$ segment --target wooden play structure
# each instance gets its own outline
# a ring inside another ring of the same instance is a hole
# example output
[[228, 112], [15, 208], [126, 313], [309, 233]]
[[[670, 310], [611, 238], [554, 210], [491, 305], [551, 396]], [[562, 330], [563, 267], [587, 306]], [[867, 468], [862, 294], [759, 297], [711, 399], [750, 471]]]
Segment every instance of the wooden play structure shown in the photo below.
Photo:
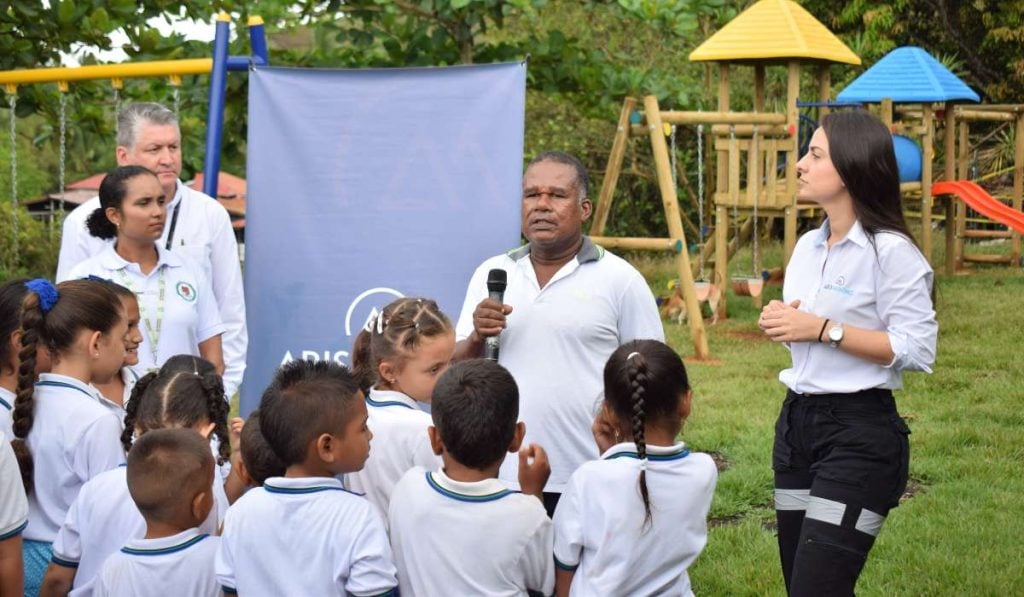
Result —
[[[896, 135], [904, 135], [918, 145], [895, 144], [901, 166], [901, 188], [905, 202], [919, 205], [920, 232], [918, 239], [924, 254], [932, 262], [935, 197], [944, 202], [946, 259], [945, 272], [951, 274], [962, 268], [965, 262], [1008, 263], [1019, 267], [1021, 258], [1021, 234], [1024, 230], [1024, 215], [1021, 211], [1024, 188], [1024, 105], [960, 105], [956, 103], [981, 101], [976, 93], [923, 49], [914, 47], [896, 48], [852, 82], [838, 96], [839, 101], [871, 104]], [[1008, 205], [990, 195], [976, 183], [1005, 172], [971, 175], [971, 159], [977, 147], [970, 144], [970, 123], [1001, 123], [986, 139], [1005, 127], [1013, 127], [1015, 140], [1013, 164], [1005, 171], [1013, 171], [1013, 188]], [[991, 254], [965, 253], [965, 239], [1002, 239], [1011, 239], [1010, 254]], [[988, 219], [1006, 226], [1006, 230], [968, 229], [967, 207]], [[944, 166], [940, 182], [932, 182], [938, 125], [942, 126]], [[914, 150], [919, 169], [913, 169], [905, 179], [904, 162], [915, 159]]]
[[[828, 101], [831, 91], [829, 65], [833, 63], [860, 64], [860, 59], [807, 11], [791, 0], [761, 0], [742, 13], [689, 54], [692, 62], [718, 62], [718, 102], [716, 111], [662, 111], [653, 95], [644, 98], [641, 112], [637, 98], [625, 98], [590, 231], [595, 242], [607, 247], [637, 250], [673, 251], [697, 358], [705, 358], [708, 352], [699, 303], [719, 295], [716, 316], [727, 316], [724, 285], [730, 282], [736, 294], [750, 296], [759, 304], [763, 283], [757, 245], [761, 218], [784, 218], [786, 262], [795, 246], [797, 231], [796, 170], [798, 155], [799, 96], [802, 70], [814, 70], [819, 98]], [[699, 243], [700, 259], [714, 257], [714, 272], [711, 280], [696, 280], [689, 256], [666, 141], [665, 126], [702, 126], [714, 156], [715, 172], [708, 197], [714, 208], [714, 247], [707, 251], [703, 237]], [[613, 238], [604, 235], [629, 136], [649, 136], [669, 233], [668, 238]], [[733, 111], [730, 98], [733, 67], [753, 67], [754, 92], [751, 111]], [[782, 112], [767, 111], [766, 69], [778, 67], [786, 69], [786, 96]], [[730, 281], [727, 261], [748, 237], [753, 244], [753, 266]]]

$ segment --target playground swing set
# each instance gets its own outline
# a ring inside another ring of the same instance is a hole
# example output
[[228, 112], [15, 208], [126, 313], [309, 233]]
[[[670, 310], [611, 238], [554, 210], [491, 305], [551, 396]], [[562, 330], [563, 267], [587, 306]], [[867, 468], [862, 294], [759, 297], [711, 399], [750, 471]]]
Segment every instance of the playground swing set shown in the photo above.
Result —
[[[718, 62], [718, 111], [662, 111], [653, 95], [644, 98], [641, 112], [637, 98], [624, 98], [590, 232], [595, 242], [609, 248], [674, 252], [677, 278], [674, 297], [689, 326], [697, 360], [709, 357], [701, 304], [707, 303], [714, 322], [727, 317], [726, 280], [736, 296], [749, 296], [759, 308], [764, 284], [769, 275], [760, 262], [760, 219], [784, 219], [782, 271], [795, 248], [799, 212], [816, 209], [816, 204], [796, 201], [796, 164], [799, 159], [801, 129], [816, 128], [816, 123], [800, 113], [800, 108], [818, 108], [820, 117], [832, 109], [855, 106], [871, 108], [892, 129], [901, 173], [901, 189], [905, 203], [920, 205], [920, 244], [925, 257], [932, 261], [932, 230], [936, 220], [946, 220], [946, 273], [958, 271], [966, 261], [1021, 265], [1020, 235], [1024, 230], [1021, 199], [1024, 188], [1024, 105], [960, 106], [952, 102], [981, 101], [977, 94], [920, 48], [898, 48], [867, 70], [832, 101], [829, 68], [833, 63], [859, 65], [862, 61], [811, 14], [791, 0], [759, 0], [690, 53], [690, 61]], [[604, 236], [629, 137], [649, 137], [669, 236], [650, 238], [620, 238]], [[981, 121], [1014, 124], [1016, 136], [1010, 206], [995, 198], [968, 178], [970, 160], [969, 123]], [[698, 195], [698, 267], [691, 265], [685, 234], [665, 135], [675, 136], [675, 126], [697, 125]], [[749, 112], [730, 111], [730, 75], [732, 66], [754, 67], [753, 109]], [[778, 66], [786, 68], [786, 95], [783, 113], [765, 112], [765, 68]], [[965, 254], [964, 240], [1006, 238], [1011, 240], [1010, 255]], [[728, 262], [749, 238], [752, 251], [752, 275], [728, 276]], [[945, 162], [944, 181], [932, 183], [936, 123], [944, 122]], [[801, 71], [815, 70], [817, 101], [800, 103]], [[971, 230], [965, 204], [982, 216], [1006, 226], [1007, 230]], [[704, 145], [715, 153], [713, 189], [704, 193]], [[713, 246], [707, 248], [704, 223], [706, 199], [710, 199], [714, 209]], [[935, 198], [945, 199], [945, 217], [933, 214]], [[714, 271], [710, 280], [705, 276], [705, 263], [713, 258]]]

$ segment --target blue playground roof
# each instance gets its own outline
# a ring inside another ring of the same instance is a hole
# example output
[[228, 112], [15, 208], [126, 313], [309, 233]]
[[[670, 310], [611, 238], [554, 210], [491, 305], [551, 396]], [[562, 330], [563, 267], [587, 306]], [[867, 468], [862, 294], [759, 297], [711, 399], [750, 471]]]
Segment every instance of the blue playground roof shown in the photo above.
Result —
[[959, 100], [979, 102], [981, 97], [922, 48], [908, 46], [894, 49], [848, 85], [836, 98], [843, 102], [863, 102], [876, 103], [888, 97], [898, 103], [941, 102]]

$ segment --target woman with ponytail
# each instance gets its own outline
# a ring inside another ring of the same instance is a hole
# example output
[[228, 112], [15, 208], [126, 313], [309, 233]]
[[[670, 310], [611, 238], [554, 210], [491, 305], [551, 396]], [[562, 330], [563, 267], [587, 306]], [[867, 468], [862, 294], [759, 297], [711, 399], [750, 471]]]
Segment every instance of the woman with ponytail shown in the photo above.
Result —
[[166, 219], [165, 197], [159, 180], [153, 172], [140, 166], [120, 166], [107, 174], [99, 188], [100, 205], [86, 221], [91, 235], [103, 239], [116, 239], [98, 254], [74, 266], [69, 273], [70, 279], [94, 276], [110, 280], [131, 290], [138, 298], [143, 339], [138, 349], [138, 363], [131, 368], [140, 376], [163, 365], [170, 357], [180, 354], [200, 356], [214, 365], [220, 374], [224, 368], [221, 339], [224, 329], [210, 283], [200, 267], [179, 251], [170, 251], [159, 243]]
[[[121, 430], [119, 418], [102, 404], [103, 399], [91, 382], [108, 379], [118, 371], [125, 357], [126, 320], [119, 299], [106, 283], [87, 280], [67, 281], [56, 287], [46, 279], [35, 279], [24, 284], [28, 290], [23, 300], [20, 319], [21, 331], [17, 390], [13, 413], [14, 448], [29, 499], [28, 524], [24, 531], [25, 589], [27, 594], [36, 594], [51, 553], [51, 545], [70, 506], [84, 483], [93, 477], [124, 462], [124, 453], [118, 440]], [[37, 352], [43, 346], [52, 361], [50, 373], [42, 373], [36, 382]]]
[[[125, 467], [119, 467], [99, 475], [84, 486], [70, 509], [53, 545], [53, 557], [44, 581], [44, 595], [65, 594], [74, 589], [76, 593], [89, 594], [104, 561], [130, 540], [145, 538], [146, 523], [129, 493]], [[130, 451], [134, 442], [149, 431], [168, 428], [190, 428], [209, 439], [218, 438], [217, 461], [223, 464], [230, 455], [228, 436], [228, 404], [221, 379], [211, 363], [191, 355], [177, 355], [169, 359], [160, 370], [145, 375], [136, 384], [126, 407], [125, 428], [121, 438], [125, 451]], [[228, 505], [224, 481], [216, 466], [212, 491], [216, 504], [200, 528], [206, 534], [217, 534]]]
[[687, 569], [702, 551], [707, 539], [706, 520], [717, 479], [716, 466], [708, 454], [692, 453], [677, 438], [691, 410], [692, 394], [683, 362], [671, 348], [657, 340], [634, 340], [614, 351], [604, 369], [605, 397], [592, 427], [601, 458], [582, 465], [571, 477], [554, 514], [557, 595], [692, 595]]

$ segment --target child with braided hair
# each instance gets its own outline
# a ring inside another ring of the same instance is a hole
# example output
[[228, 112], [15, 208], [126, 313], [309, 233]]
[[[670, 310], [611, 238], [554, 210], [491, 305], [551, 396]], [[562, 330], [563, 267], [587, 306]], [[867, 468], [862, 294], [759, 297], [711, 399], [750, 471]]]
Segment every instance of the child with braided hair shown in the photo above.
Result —
[[[51, 552], [52, 544], [68, 510], [84, 483], [103, 472], [124, 463], [124, 452], [118, 440], [121, 428], [117, 417], [102, 404], [103, 399], [91, 383], [98, 379], [108, 379], [120, 368], [125, 356], [124, 337], [128, 328], [121, 303], [107, 284], [88, 280], [69, 281], [56, 286], [43, 278], [24, 283], [28, 289], [22, 302], [18, 380], [13, 412], [13, 445], [29, 499], [28, 523], [23, 535], [26, 594], [36, 594]], [[42, 345], [52, 360], [51, 372], [37, 375], [37, 352]]]
[[20, 350], [20, 319], [21, 305], [28, 290], [23, 284], [29, 280], [24, 278], [7, 281], [0, 286], [0, 433], [4, 433], [8, 441], [13, 437], [12, 426], [13, 406], [15, 401], [19, 364], [18, 354]]
[[[105, 559], [130, 540], [144, 538], [146, 523], [129, 493], [125, 467], [121, 466], [98, 476], [85, 485], [70, 508], [53, 544], [53, 557], [44, 579], [42, 595], [64, 595], [74, 588], [75, 595], [92, 595], [92, 587]], [[218, 460], [223, 462], [229, 455], [228, 426], [228, 404], [224, 397], [223, 384], [212, 363], [191, 355], [177, 355], [169, 359], [160, 370], [146, 374], [138, 381], [126, 406], [125, 429], [121, 436], [125, 451], [130, 451], [134, 441], [153, 430], [167, 428], [190, 428], [209, 440], [211, 434], [219, 439]], [[212, 491], [216, 504], [200, 527], [203, 533], [216, 534], [228, 506], [223, 480], [215, 468]]]
[[701, 552], [707, 540], [707, 516], [717, 478], [716, 466], [708, 454], [691, 453], [677, 437], [691, 410], [692, 394], [683, 362], [672, 348], [656, 340], [634, 340], [614, 351], [604, 369], [605, 398], [592, 429], [602, 458], [583, 464], [571, 477], [554, 515], [557, 595], [692, 595], [687, 569]]
[[400, 298], [386, 306], [368, 330], [364, 329], [356, 339], [354, 352], [357, 356], [355, 376], [361, 385], [371, 385], [366, 400], [369, 418], [368, 425], [375, 438], [370, 456], [362, 470], [346, 474], [345, 487], [364, 494], [377, 508], [383, 519], [387, 520], [391, 493], [397, 483], [406, 472], [418, 465], [432, 471], [441, 465], [440, 459], [431, 448], [427, 432], [432, 423], [431, 416], [419, 408], [421, 404], [429, 404], [437, 381], [450, 365], [455, 347], [454, 329], [450, 321], [433, 300], [420, 298]]

